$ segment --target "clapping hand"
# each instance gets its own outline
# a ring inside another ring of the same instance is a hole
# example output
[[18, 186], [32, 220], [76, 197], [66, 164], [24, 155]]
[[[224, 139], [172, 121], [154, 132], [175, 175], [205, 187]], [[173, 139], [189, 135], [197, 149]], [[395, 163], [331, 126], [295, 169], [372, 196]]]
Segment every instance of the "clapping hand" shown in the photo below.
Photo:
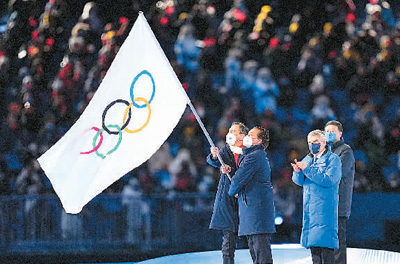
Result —
[[303, 162], [298, 162], [297, 159], [294, 159], [294, 163], [291, 163], [291, 165], [296, 172], [300, 172], [300, 170], [304, 170], [308, 165], [307, 163]]

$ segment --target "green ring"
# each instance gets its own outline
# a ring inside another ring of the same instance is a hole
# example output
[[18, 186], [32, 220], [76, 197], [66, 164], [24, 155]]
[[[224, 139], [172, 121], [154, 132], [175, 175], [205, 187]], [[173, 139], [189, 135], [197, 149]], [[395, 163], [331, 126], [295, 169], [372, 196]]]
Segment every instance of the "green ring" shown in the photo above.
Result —
[[[108, 151], [106, 155], [101, 154], [98, 150], [95, 151], [96, 155], [103, 159], [105, 159], [107, 155], [108, 155], [116, 151], [120, 144], [122, 140], [122, 133], [121, 128], [117, 125], [108, 125], [105, 127], [110, 128], [108, 127], [116, 128], [118, 131], [119, 139], [117, 143], [114, 148], [109, 151]], [[101, 128], [96, 134], [93, 139], [93, 143], [92, 143], [95, 148], [97, 140], [97, 139], [101, 132], [102, 133], [104, 130], [104, 128]]]

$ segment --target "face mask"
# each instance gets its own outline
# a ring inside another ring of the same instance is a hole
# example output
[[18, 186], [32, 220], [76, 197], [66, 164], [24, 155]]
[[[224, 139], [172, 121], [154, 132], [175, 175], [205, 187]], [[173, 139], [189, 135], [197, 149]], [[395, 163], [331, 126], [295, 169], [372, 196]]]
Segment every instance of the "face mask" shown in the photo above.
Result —
[[250, 148], [252, 146], [253, 142], [252, 143], [252, 138], [248, 136], [245, 136], [243, 140], [243, 144], [246, 148]]
[[325, 132], [325, 135], [327, 143], [332, 143], [336, 141], [336, 133], [334, 132]]
[[319, 152], [321, 145], [321, 143], [311, 143], [313, 144], [309, 144], [309, 149], [312, 154], [317, 154]]
[[229, 132], [226, 136], [226, 143], [232, 146], [233, 145], [235, 144], [236, 140], [236, 136], [234, 134], [230, 133]]

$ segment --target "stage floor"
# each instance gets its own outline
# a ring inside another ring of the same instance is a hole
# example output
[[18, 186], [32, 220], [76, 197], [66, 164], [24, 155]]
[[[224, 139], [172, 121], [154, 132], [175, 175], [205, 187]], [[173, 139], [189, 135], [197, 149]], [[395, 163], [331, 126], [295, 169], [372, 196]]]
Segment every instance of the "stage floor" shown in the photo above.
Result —
[[[208, 251], [206, 252], [200, 252], [190, 253], [168, 256], [140, 262], [137, 264], [191, 264], [218, 264], [222, 263], [221, 251]], [[378, 250], [352, 248], [348, 248], [348, 264], [400, 264], [400, 253]], [[276, 245], [272, 245], [272, 251], [274, 264], [312, 264], [310, 251], [302, 247], [298, 244], [280, 244]], [[236, 251], [235, 264], [247, 264], [252, 263], [248, 249], [241, 249]]]
[[[222, 258], [221, 251], [208, 251], [206, 252], [198, 252], [175, 255], [163, 257], [145, 261], [139, 262], [141, 264], [202, 264], [222, 264]], [[274, 263], [275, 264], [283, 263], [288, 264], [299, 264], [312, 263], [309, 251], [301, 247], [297, 244], [285, 244], [281, 245], [272, 245], [272, 251]], [[252, 261], [248, 249], [240, 249], [236, 250], [235, 257], [235, 264], [248, 264], [252, 263]]]
[[[218, 264], [222, 263], [221, 251], [212, 251], [188, 253], [167, 256], [148, 260], [139, 262], [127, 262], [123, 264]], [[381, 250], [364, 249], [354, 248], [347, 248], [348, 260], [348, 264], [400, 264], [400, 253]], [[302, 247], [298, 244], [274, 244], [272, 247], [272, 252], [274, 264], [312, 264], [310, 251]], [[248, 249], [240, 249], [236, 251], [235, 260], [235, 264], [250, 264], [252, 261]]]

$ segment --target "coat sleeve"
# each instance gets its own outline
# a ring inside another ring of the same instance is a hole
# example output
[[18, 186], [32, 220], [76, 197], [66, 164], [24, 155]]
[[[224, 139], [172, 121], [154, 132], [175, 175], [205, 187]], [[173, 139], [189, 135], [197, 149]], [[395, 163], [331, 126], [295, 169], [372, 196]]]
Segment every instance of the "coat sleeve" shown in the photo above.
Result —
[[208, 164], [214, 167], [218, 168], [222, 165], [221, 164], [218, 159], [213, 159], [211, 153], [207, 156], [206, 160]]
[[[218, 158], [213, 159], [211, 153], [207, 156], [206, 160], [208, 164], [214, 167], [219, 168], [220, 168], [221, 164]], [[229, 162], [227, 162], [229, 159], [228, 151], [226, 146], [219, 148], [219, 152], [222, 159], [228, 165], [230, 165]]]
[[231, 185], [229, 191], [229, 196], [233, 196], [237, 194], [242, 190], [245, 185], [247, 185], [254, 176], [256, 171], [257, 171], [258, 165], [257, 159], [259, 158], [258, 155], [246, 155], [244, 160], [242, 164], [236, 172], [233, 178], [232, 177]]
[[311, 168], [311, 166], [307, 166], [303, 171], [304, 175], [309, 179], [319, 185], [323, 187], [329, 187], [333, 186], [337, 184], [341, 178], [342, 174], [341, 162], [339, 157], [335, 154], [331, 154], [331, 158], [329, 158], [328, 163], [326, 167], [317, 167]]
[[303, 186], [305, 178], [303, 171], [298, 172], [294, 171], [293, 170], [292, 180], [295, 184], [299, 186]]
[[351, 148], [347, 148], [341, 153], [340, 157], [342, 164], [342, 177], [350, 174], [355, 162], [355, 160], [352, 149]]

